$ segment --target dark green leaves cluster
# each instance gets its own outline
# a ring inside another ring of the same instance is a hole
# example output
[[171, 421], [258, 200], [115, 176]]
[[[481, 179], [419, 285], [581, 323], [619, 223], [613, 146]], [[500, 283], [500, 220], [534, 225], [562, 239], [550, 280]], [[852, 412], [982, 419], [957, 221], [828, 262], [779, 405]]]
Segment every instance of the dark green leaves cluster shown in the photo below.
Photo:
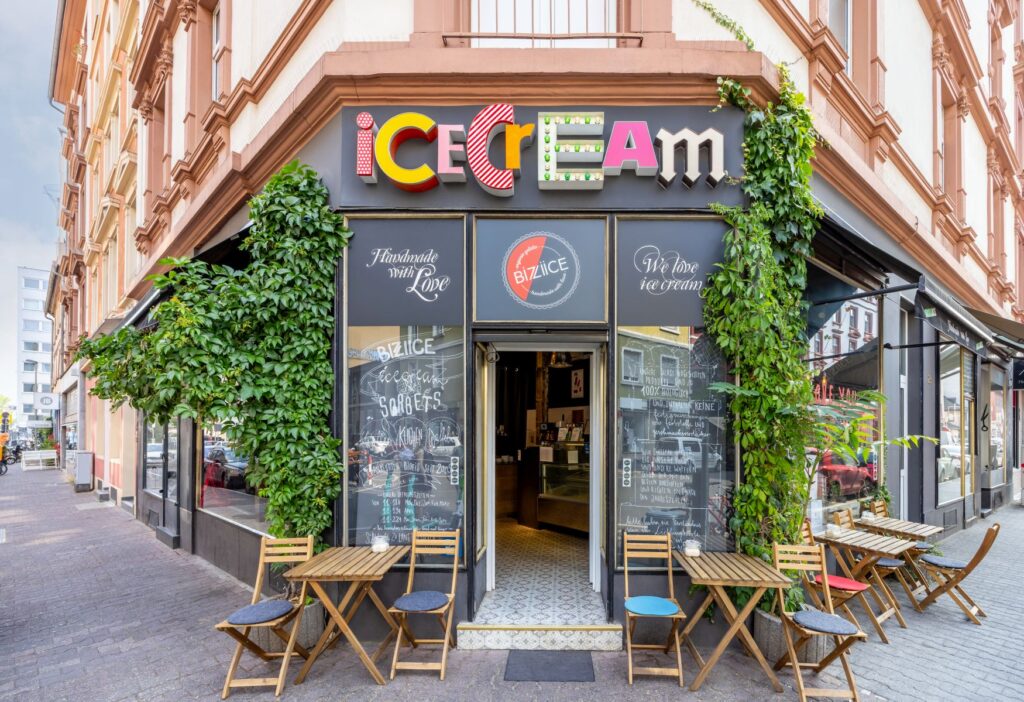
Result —
[[[720, 100], [745, 110], [744, 173], [740, 184], [749, 199], [749, 208], [713, 207], [732, 228], [726, 236], [724, 262], [710, 278], [705, 294], [704, 318], [707, 331], [715, 340], [730, 364], [738, 384], [717, 386], [730, 396], [734, 433], [742, 451], [743, 481], [735, 488], [730, 525], [741, 551], [770, 562], [772, 543], [796, 543], [808, 494], [805, 455], [813, 401], [810, 373], [803, 359], [807, 352], [805, 305], [806, 261], [821, 213], [810, 191], [811, 161], [818, 138], [802, 96], [795, 90], [785, 69], [780, 67], [780, 100], [760, 107], [750, 99], [749, 91], [731, 79], [719, 79]], [[770, 599], [761, 604], [770, 609]]]
[[154, 308], [151, 323], [141, 330], [130, 326], [108, 336], [83, 341], [79, 356], [90, 361], [95, 395], [119, 405], [126, 401], [158, 422], [180, 416], [225, 423], [224, 431], [240, 453], [251, 457], [246, 479], [266, 500], [271, 533], [278, 536], [321, 535], [331, 524], [331, 507], [341, 486], [340, 442], [333, 437], [329, 421], [334, 380], [330, 349], [334, 332], [335, 266], [351, 234], [343, 227], [343, 216], [330, 210], [327, 191], [312, 168], [294, 162], [282, 169], [250, 203], [251, 231], [243, 246], [251, 253], [252, 263], [242, 271], [188, 259], [166, 259], [171, 271], [154, 277], [155, 288], [168, 289], [172, 296]]

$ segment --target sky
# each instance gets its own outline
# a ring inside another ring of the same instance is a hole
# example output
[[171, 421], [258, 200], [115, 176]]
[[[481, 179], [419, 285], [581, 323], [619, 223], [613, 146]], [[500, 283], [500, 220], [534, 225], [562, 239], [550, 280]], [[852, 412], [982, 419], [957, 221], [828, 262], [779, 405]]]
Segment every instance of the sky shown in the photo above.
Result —
[[17, 12], [0, 13], [0, 134], [6, 135], [0, 170], [0, 394], [16, 398], [17, 266], [49, 269], [55, 256], [58, 233], [57, 218], [62, 181], [60, 151], [62, 115], [49, 104], [49, 81], [56, 7], [56, 0], [34, 0], [17, 3]]

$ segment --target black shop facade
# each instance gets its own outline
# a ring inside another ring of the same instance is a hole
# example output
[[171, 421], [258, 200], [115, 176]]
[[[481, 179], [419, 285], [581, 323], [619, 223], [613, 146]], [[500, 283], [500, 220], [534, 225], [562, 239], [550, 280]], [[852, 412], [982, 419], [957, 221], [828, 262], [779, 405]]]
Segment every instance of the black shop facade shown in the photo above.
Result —
[[[703, 332], [701, 291], [723, 252], [724, 223], [709, 210], [709, 203], [743, 204], [743, 194], [733, 178], [742, 174], [743, 113], [702, 106], [573, 107], [495, 104], [466, 106], [367, 106], [339, 112], [295, 157], [318, 170], [354, 235], [338, 268], [335, 429], [344, 442], [345, 478], [329, 540], [336, 545], [367, 545], [382, 536], [391, 544], [408, 543], [413, 529], [462, 530], [457, 621], [490, 622], [487, 603], [523, 586], [516, 578], [530, 571], [556, 573], [560, 587], [585, 591], [582, 610], [563, 614], [598, 627], [622, 618], [622, 532], [672, 533], [675, 545], [696, 539], [705, 550], [731, 550], [726, 511], [737, 474], [724, 403], [708, 386], [728, 377], [721, 355]], [[248, 581], [255, 568], [258, 539], [264, 528], [262, 500], [231, 474], [244, 472], [245, 457], [237, 456], [214, 425], [197, 431], [193, 513], [188, 516], [192, 550]], [[401, 592], [405, 573], [393, 573], [378, 587], [384, 600]], [[538, 623], [550, 613], [530, 612], [519, 595], [518, 623]], [[228, 239], [246, 217], [240, 212], [214, 241]]]

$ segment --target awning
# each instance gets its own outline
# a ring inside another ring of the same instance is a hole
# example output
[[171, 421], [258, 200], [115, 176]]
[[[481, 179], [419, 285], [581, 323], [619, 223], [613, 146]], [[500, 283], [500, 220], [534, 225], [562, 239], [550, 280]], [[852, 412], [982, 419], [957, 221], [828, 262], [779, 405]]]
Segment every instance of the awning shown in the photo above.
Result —
[[994, 341], [991, 332], [962, 306], [954, 297], [938, 287], [935, 283], [926, 276], [921, 276], [918, 292], [915, 299], [915, 308], [916, 316], [956, 343], [975, 353], [981, 353], [986, 345]]
[[1015, 351], [1024, 352], [1024, 324], [997, 315], [972, 308], [967, 308], [974, 316], [991, 330], [995, 341]]

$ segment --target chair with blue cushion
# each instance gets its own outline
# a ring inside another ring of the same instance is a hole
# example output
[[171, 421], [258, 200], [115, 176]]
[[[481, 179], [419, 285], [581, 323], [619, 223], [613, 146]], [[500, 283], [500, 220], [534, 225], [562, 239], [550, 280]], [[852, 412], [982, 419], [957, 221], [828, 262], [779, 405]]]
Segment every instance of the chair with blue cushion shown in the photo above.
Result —
[[[414, 530], [412, 536], [410, 561], [406, 592], [396, 600], [388, 611], [395, 619], [399, 626], [390, 675], [393, 680], [398, 670], [439, 670], [442, 682], [445, 677], [448, 651], [455, 646], [451, 635], [458, 571], [460, 531], [436, 531]], [[451, 558], [451, 578], [449, 592], [414, 589], [417, 559], [425, 556], [441, 557], [447, 564], [447, 559]], [[422, 644], [440, 645], [442, 650], [441, 662], [400, 662], [399, 658], [404, 637], [414, 649]], [[408, 625], [408, 616], [415, 615], [436, 615], [444, 634], [443, 638], [437, 639], [416, 638]]]
[[937, 586], [933, 588], [929, 585], [929, 592], [918, 604], [920, 610], [924, 610], [944, 594], [948, 594], [973, 623], [980, 625], [979, 617], [987, 617], [985, 613], [962, 588], [960, 584], [981, 562], [990, 550], [1000, 530], [1000, 525], [997, 523], [988, 529], [982, 542], [972, 559], [967, 562], [936, 555], [926, 554], [919, 559], [919, 564], [925, 569], [926, 575], [935, 580]]
[[[672, 560], [671, 534], [655, 535], [625, 533], [623, 546], [625, 610], [627, 622], [626, 637], [628, 660], [628, 682], [632, 686], [634, 674], [640, 674], [677, 677], [680, 686], [684, 685], [680, 640], [680, 636], [686, 617], [674, 595]], [[664, 560], [668, 580], [667, 597], [644, 595], [631, 596], [629, 578], [631, 561], [643, 561], [643, 566], [651, 566], [653, 562], [658, 568]], [[672, 623], [666, 644], [633, 644], [633, 638], [637, 622], [643, 618], [667, 620]], [[633, 667], [633, 650], [659, 650], [667, 654], [674, 648], [676, 667]]]
[[[314, 541], [312, 536], [300, 538], [262, 538], [256, 580], [250, 604], [236, 611], [214, 627], [233, 638], [238, 643], [230, 664], [221, 697], [226, 700], [232, 688], [241, 687], [275, 686], [275, 695], [280, 696], [293, 652], [306, 659], [310, 655], [296, 640], [307, 594], [305, 582], [294, 599], [276, 599], [260, 600], [268, 563], [294, 564], [306, 561], [313, 555]], [[277, 677], [235, 678], [243, 650], [248, 650], [265, 662], [282, 659]], [[250, 632], [260, 628], [268, 629], [286, 644], [282, 652], [268, 651], [250, 639]], [[291, 622], [291, 629], [285, 628]]]
[[[781, 572], [799, 572], [802, 580], [812, 579], [821, 584], [821, 609], [805, 608], [795, 612], [786, 612], [786, 595], [784, 587], [777, 590], [777, 604], [788, 654], [775, 663], [776, 671], [787, 665], [792, 666], [799, 699], [803, 702], [810, 697], [831, 697], [858, 700], [859, 696], [851, 666], [846, 651], [854, 643], [867, 637], [853, 622], [835, 614], [829, 576], [826, 565], [824, 545], [785, 545], [773, 544], [774, 567]], [[848, 690], [805, 687], [802, 669], [811, 668], [817, 675], [839, 658], [848, 684]], [[819, 636], [830, 636], [835, 644], [834, 649], [818, 663], [803, 663], [798, 660], [799, 651], [813, 638]]]

